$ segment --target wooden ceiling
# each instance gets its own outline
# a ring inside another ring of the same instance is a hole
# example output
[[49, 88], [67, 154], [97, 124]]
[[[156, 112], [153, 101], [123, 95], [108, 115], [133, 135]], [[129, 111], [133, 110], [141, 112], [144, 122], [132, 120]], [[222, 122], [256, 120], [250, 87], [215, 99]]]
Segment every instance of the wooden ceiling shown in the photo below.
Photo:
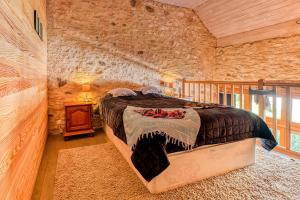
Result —
[[186, 1], [178, 0], [156, 0], [161, 2], [193, 9], [199, 16], [211, 33], [218, 39], [218, 43], [220, 46], [224, 46], [237, 43], [248, 42], [270, 38], [287, 36], [296, 34], [300, 34], [300, 0], [222, 0], [184, 0]]

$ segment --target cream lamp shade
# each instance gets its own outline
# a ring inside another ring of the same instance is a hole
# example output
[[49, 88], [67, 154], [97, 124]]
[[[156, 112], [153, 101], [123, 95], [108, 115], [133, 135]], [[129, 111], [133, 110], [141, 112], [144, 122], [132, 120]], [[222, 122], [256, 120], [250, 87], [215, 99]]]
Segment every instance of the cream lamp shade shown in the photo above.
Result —
[[91, 87], [90, 84], [83, 84], [82, 86], [82, 90], [83, 92], [87, 92], [90, 91]]

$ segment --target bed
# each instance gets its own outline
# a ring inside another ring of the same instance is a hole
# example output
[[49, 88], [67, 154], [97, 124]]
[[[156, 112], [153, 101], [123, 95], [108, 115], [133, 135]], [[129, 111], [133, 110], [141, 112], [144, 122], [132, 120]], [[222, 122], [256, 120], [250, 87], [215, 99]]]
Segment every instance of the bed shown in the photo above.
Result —
[[[105, 123], [105, 130], [108, 137], [114, 144], [141, 180], [151, 193], [157, 193], [162, 192], [209, 177], [218, 175], [253, 164], [255, 161], [255, 152], [256, 138], [260, 138], [262, 146], [268, 150], [272, 150], [277, 144], [276, 140], [263, 120], [254, 114], [243, 110], [216, 104], [206, 104], [187, 101], [155, 94], [150, 94], [144, 95], [138, 92], [138, 96], [118, 97], [113, 97], [109, 94], [102, 99], [101, 108]], [[130, 106], [149, 108], [183, 108], [192, 107], [198, 114], [201, 121], [201, 125], [198, 132], [195, 144], [187, 150], [180, 142], [171, 142], [163, 135], [153, 135], [153, 137], [141, 137], [133, 148], [128, 146], [126, 134], [124, 127], [123, 116], [125, 109]]]

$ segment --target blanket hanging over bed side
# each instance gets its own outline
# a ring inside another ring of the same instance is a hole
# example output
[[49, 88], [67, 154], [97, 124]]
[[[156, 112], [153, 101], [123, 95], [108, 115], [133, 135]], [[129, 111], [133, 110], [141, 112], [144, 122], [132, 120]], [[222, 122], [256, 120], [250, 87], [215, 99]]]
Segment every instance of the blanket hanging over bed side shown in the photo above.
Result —
[[164, 108], [163, 111], [178, 111], [184, 113], [184, 117], [179, 119], [161, 118], [156, 118], [140, 115], [139, 111], [147, 110], [144, 108], [131, 106], [127, 106], [125, 110], [123, 115], [123, 119], [127, 143], [133, 151], [134, 150], [137, 142], [143, 138], [152, 138], [156, 135], [161, 135], [166, 137], [167, 141], [166, 143], [180, 144], [186, 149], [191, 149], [195, 145], [198, 133], [201, 125], [201, 121], [198, 113], [194, 110], [190, 108], [186, 109], [180, 108]]
[[[127, 143], [133, 152], [131, 158], [132, 162], [136, 168], [145, 179], [145, 180], [149, 181], [159, 174], [170, 165], [165, 148], [166, 144], [172, 143], [182, 147], [185, 149], [190, 149], [195, 145], [201, 124], [200, 116], [196, 111], [190, 108], [186, 109], [180, 108], [162, 108], [166, 112], [170, 112], [174, 111], [184, 113], [184, 117], [179, 119], [161, 118], [154, 118], [142, 115], [143, 111], [147, 110], [147, 108], [136, 107], [128, 105], [123, 114], [123, 121]], [[138, 151], [134, 150], [138, 147]]]

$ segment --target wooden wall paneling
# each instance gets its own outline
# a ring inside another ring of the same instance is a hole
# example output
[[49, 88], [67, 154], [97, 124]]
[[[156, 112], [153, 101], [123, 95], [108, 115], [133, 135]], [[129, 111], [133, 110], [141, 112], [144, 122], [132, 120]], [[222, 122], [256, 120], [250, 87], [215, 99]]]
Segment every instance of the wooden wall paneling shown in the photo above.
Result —
[[14, 125], [21, 123], [27, 118], [29, 113], [26, 112], [30, 111], [29, 112], [33, 109], [32, 105], [37, 105], [40, 103], [41, 99], [45, 97], [47, 92], [45, 89], [43, 92], [38, 92], [38, 87], [32, 87], [32, 88], [24, 90], [8, 96], [0, 98], [0, 119], [1, 117], [0, 129], [2, 133], [0, 136], [0, 141], [8, 135], [9, 135], [11, 130], [16, 126]]
[[[45, 48], [46, 44], [39, 41], [39, 45], [37, 45], [36, 41], [41, 39], [39, 37], [36, 33], [32, 26], [29, 27], [24, 25], [31, 23], [19, 18], [17, 12], [14, 11], [8, 3], [7, 4], [5, 0], [1, 2], [0, 11], [1, 19], [0, 17], [1, 29], [1, 35], [8, 43], [13, 45], [23, 53], [27, 53], [34, 58], [39, 59], [45, 58], [46, 54], [45, 55], [46, 50]], [[12, 50], [12, 57], [16, 51]], [[7, 50], [5, 48], [3, 51]]]
[[[5, 155], [9, 154], [10, 155], [1, 161], [1, 165], [7, 166], [6, 168], [2, 168], [1, 174], [5, 174], [1, 177], [0, 188], [0, 194], [8, 193], [8, 195], [12, 195], [17, 194], [25, 189], [22, 187], [27, 187], [27, 184], [22, 184], [22, 181], [28, 183], [32, 188], [30, 173], [37, 173], [33, 170], [39, 166], [32, 164], [33, 169], [26, 165], [32, 161], [33, 157], [41, 154], [41, 152], [36, 152], [36, 146], [32, 145], [32, 143], [39, 143], [44, 141], [44, 139], [41, 141], [34, 141], [40, 139], [40, 137], [44, 138], [46, 134], [47, 116], [47, 100], [45, 97], [42, 102], [36, 106], [36, 107], [24, 121], [14, 128], [10, 135], [4, 139], [0, 141], [0, 151], [5, 153]], [[27, 177], [24, 181], [22, 177]], [[30, 192], [25, 190], [28, 194]]]
[[[47, 63], [46, 16], [46, 1], [32, 0], [25, 1], [19, 0], [2, 0], [0, 3], [0, 65], [0, 199], [30, 199], [42, 154], [47, 134]], [[42, 42], [36, 33], [33, 26], [33, 10], [38, 10], [42, 22], [44, 26], [44, 39]]]

